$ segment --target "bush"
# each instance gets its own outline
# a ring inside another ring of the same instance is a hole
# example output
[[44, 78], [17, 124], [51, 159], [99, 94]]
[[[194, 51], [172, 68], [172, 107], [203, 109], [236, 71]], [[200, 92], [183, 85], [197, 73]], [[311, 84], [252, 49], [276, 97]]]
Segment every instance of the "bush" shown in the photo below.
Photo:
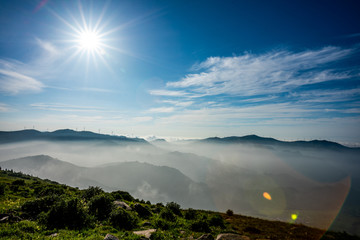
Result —
[[128, 192], [122, 191], [113, 191], [115, 192], [111, 192], [110, 194], [114, 199], [115, 200], [120, 200], [133, 201], [134, 199]]
[[226, 211], [226, 214], [229, 216], [233, 216], [233, 211], [229, 209]]
[[118, 209], [113, 210], [110, 215], [110, 221], [113, 227], [120, 229], [130, 230], [136, 227], [137, 227], [138, 220], [137, 216], [133, 213], [127, 211], [121, 208], [116, 208]]
[[146, 218], [152, 215], [152, 213], [145, 207], [140, 204], [135, 204], [133, 208], [138, 214], [141, 218]]
[[58, 199], [57, 197], [52, 195], [53, 196], [49, 196], [31, 201], [28, 201], [23, 204], [21, 208], [21, 209], [25, 214], [29, 215], [30, 218], [35, 219], [36, 219], [41, 212], [48, 212], [54, 204]]
[[[163, 230], [169, 230], [171, 225], [169, 222], [163, 219], [160, 218], [156, 220], [155, 223], [155, 227]], [[151, 236], [152, 238], [154, 237], [152, 236]]]
[[175, 215], [179, 216], [183, 216], [182, 215], [180, 208], [180, 205], [174, 202], [169, 202], [171, 203], [167, 203], [166, 208], [167, 208], [172, 211]]
[[5, 195], [5, 193], [6, 185], [2, 183], [0, 185], [0, 196]]
[[62, 200], [56, 203], [46, 215], [44, 215], [43, 223], [44, 223], [50, 228], [59, 228], [80, 229], [90, 225], [90, 220], [89, 216], [86, 212], [79, 199], [78, 198], [74, 198], [69, 200]]
[[17, 180], [16, 180], [12, 182], [12, 185], [21, 186], [22, 186], [26, 185], [24, 180], [19, 180], [21, 179]]
[[109, 217], [113, 207], [113, 203], [111, 197], [108, 195], [103, 194], [101, 195], [97, 195], [91, 198], [90, 202], [89, 203], [89, 213], [96, 217], [99, 220], [103, 220]]
[[58, 185], [38, 185], [40, 186], [36, 186], [34, 192], [38, 197], [40, 197], [52, 195], [61, 195], [65, 193], [65, 191], [63, 187]]
[[192, 231], [199, 232], [204, 232], [208, 233], [210, 232], [210, 228], [208, 223], [206, 219], [202, 219], [204, 220], [199, 220], [192, 223], [190, 227]]
[[87, 189], [83, 190], [83, 198], [87, 199], [85, 200], [89, 200], [93, 197], [97, 195], [103, 194], [104, 192], [101, 188], [97, 186], [95, 186], [97, 187], [91, 186]]
[[192, 220], [196, 218], [197, 214], [196, 210], [195, 210], [191, 208], [190, 208], [186, 211], [185, 215], [185, 219], [190, 220]]
[[223, 218], [218, 214], [215, 215], [211, 217], [209, 222], [210, 226], [212, 226], [224, 228], [225, 226]]
[[163, 220], [164, 219], [168, 221], [174, 221], [176, 220], [176, 216], [174, 214], [170, 209], [166, 208], [165, 208], [160, 212], [160, 216]]

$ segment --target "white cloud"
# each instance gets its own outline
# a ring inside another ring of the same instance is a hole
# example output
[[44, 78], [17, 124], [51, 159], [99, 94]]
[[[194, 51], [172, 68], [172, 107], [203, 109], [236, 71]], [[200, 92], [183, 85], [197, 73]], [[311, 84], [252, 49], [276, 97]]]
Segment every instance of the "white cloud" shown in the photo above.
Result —
[[9, 110], [9, 108], [7, 104], [1, 103], [0, 104], [0, 112], [8, 112]]
[[186, 107], [190, 106], [195, 102], [191, 101], [177, 101], [169, 100], [165, 100], [161, 102], [166, 103], [174, 105], [180, 107]]
[[60, 56], [60, 51], [50, 42], [42, 40], [38, 38], [35, 38], [36, 42], [45, 52], [48, 58], [56, 58], [59, 54]]
[[34, 78], [14, 71], [5, 69], [0, 65], [0, 91], [14, 95], [24, 92], [40, 92], [44, 87], [44, 85], [39, 81]]
[[138, 122], [147, 122], [153, 120], [153, 117], [149, 116], [143, 116], [141, 117], [135, 117], [134, 116], [133, 121]]
[[[179, 81], [166, 83], [168, 88], [191, 88], [191, 92], [209, 95], [227, 94], [247, 96], [285, 92], [303, 85], [338, 79], [343, 79], [351, 77], [346, 73], [337, 73], [329, 69], [323, 69], [324, 64], [332, 63], [344, 58], [352, 53], [353, 49], [344, 49], [337, 47], [326, 47], [319, 50], [309, 50], [297, 53], [286, 51], [274, 51], [261, 55], [256, 55], [248, 53], [240, 56], [226, 57], [211, 57], [196, 66], [196, 69], [202, 72], [187, 75]], [[170, 91], [168, 90], [152, 90], [155, 91]], [[183, 90], [180, 95], [185, 95]], [[171, 91], [174, 96], [175, 92]]]
[[346, 101], [352, 100], [360, 98], [360, 88], [355, 88], [357, 89], [352, 89], [340, 90], [336, 89], [326, 90], [322, 90], [320, 89], [309, 91], [297, 93], [291, 93], [290, 95], [295, 98], [305, 103], [330, 103]]
[[169, 113], [174, 111], [174, 108], [172, 107], [160, 107], [158, 108], [152, 108], [148, 110], [148, 112], [153, 113]]
[[54, 73], [60, 69], [59, 64], [54, 65], [61, 55], [61, 52], [50, 42], [35, 38], [35, 43], [41, 50], [35, 57], [26, 62], [23, 62], [12, 59], [0, 59], [0, 91], [8, 94], [15, 95], [23, 93], [36, 93], [41, 91], [46, 86], [42, 83], [44, 79], [48, 79], [57, 74]]
[[186, 95], [188, 94], [183, 91], [177, 91], [161, 90], [151, 90], [148, 92], [152, 95], [164, 96], [173, 97], [181, 97]]
[[205, 108], [194, 110], [187, 110], [165, 117], [159, 119], [159, 122], [165, 124], [174, 124], [197, 125], [202, 126], [225, 125], [242, 125], [248, 123], [258, 123], [266, 121], [269, 119], [281, 119], [285, 118], [290, 119], [310, 117], [318, 110], [314, 109], [308, 109], [301, 105], [297, 105], [288, 103], [282, 103], [280, 104], [270, 104], [246, 107], [227, 107], [209, 108]]

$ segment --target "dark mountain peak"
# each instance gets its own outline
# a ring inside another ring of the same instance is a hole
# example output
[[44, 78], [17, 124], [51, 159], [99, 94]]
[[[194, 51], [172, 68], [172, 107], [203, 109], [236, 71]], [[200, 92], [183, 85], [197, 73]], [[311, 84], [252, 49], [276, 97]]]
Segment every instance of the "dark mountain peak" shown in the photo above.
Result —
[[325, 140], [298, 141], [282, 141], [272, 138], [261, 137], [256, 135], [248, 135], [240, 137], [236, 136], [224, 137], [225, 138], [214, 137], [201, 140], [199, 142], [206, 143], [229, 144], [244, 144], [267, 145], [275, 146], [292, 147], [315, 148], [325, 148], [329, 150], [334, 150], [338, 151], [347, 150], [359, 150], [360, 148], [350, 148], [342, 145], [338, 143]]
[[120, 143], [140, 143], [147, 144], [148, 142], [143, 139], [139, 138], [130, 138], [123, 136], [118, 136], [96, 133], [88, 131], [76, 131], [69, 129], [62, 129], [51, 132], [42, 132], [35, 130], [29, 130], [14, 131], [4, 132], [0, 132], [0, 143], [5, 143], [25, 141], [39, 140], [48, 141], [79, 141], [100, 140], [111, 141]]
[[236, 136], [225, 137], [223, 138], [216, 137], [208, 138], [200, 141], [208, 142], [221, 143], [249, 143], [247, 142], [256, 143], [272, 143], [279, 142], [278, 140], [271, 138], [266, 138], [255, 135], [247, 135], [242, 137]]

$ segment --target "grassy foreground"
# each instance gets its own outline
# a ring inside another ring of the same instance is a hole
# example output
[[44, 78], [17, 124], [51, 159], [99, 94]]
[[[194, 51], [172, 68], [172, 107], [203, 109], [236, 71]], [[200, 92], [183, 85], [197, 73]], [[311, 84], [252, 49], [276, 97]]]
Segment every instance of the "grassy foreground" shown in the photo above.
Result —
[[105, 235], [109, 233], [121, 239], [142, 239], [132, 232], [149, 229], [158, 229], [151, 235], [151, 239], [196, 239], [208, 232], [214, 237], [221, 233], [236, 233], [247, 236], [252, 239], [360, 239], [359, 237], [349, 235], [344, 232], [330, 232], [301, 225], [259, 219], [232, 214], [231, 209], [226, 213], [221, 213], [190, 209], [181, 209], [179, 205], [173, 202], [164, 205], [160, 203], [152, 204], [143, 200], [135, 199], [127, 192], [119, 191], [108, 193], [97, 187], [92, 187], [82, 190], [64, 185], [48, 180], [44, 180], [24, 174], [6, 170], [0, 170], [0, 239], [104, 239]]

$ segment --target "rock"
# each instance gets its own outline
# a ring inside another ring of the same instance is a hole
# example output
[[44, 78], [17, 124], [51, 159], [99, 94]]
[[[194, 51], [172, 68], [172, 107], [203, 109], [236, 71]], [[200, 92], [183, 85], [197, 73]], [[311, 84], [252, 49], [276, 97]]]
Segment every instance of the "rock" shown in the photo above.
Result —
[[129, 205], [122, 201], [115, 201], [113, 202], [115, 206], [120, 207], [126, 210], [132, 210], [132, 209]]
[[49, 237], [56, 237], [60, 234], [56, 233], [52, 233], [54, 234], [49, 235]]
[[201, 236], [196, 240], [214, 240], [214, 237], [210, 234], [205, 234]]
[[227, 233], [225, 234], [219, 234], [216, 239], [217, 240], [250, 240], [250, 238], [246, 236], [237, 234]]
[[144, 236], [146, 238], [150, 238], [152, 233], [156, 232], [156, 229], [147, 229], [149, 230], [135, 231], [133, 233], [139, 236]]
[[0, 214], [0, 223], [11, 222], [17, 222], [22, 221], [22, 217], [21, 219], [20, 217], [7, 214]]
[[118, 238], [110, 234], [107, 234], [104, 239], [105, 240], [120, 240]]
[[0, 219], [0, 223], [4, 223], [8, 221], [9, 220], [9, 216], [5, 216]]

